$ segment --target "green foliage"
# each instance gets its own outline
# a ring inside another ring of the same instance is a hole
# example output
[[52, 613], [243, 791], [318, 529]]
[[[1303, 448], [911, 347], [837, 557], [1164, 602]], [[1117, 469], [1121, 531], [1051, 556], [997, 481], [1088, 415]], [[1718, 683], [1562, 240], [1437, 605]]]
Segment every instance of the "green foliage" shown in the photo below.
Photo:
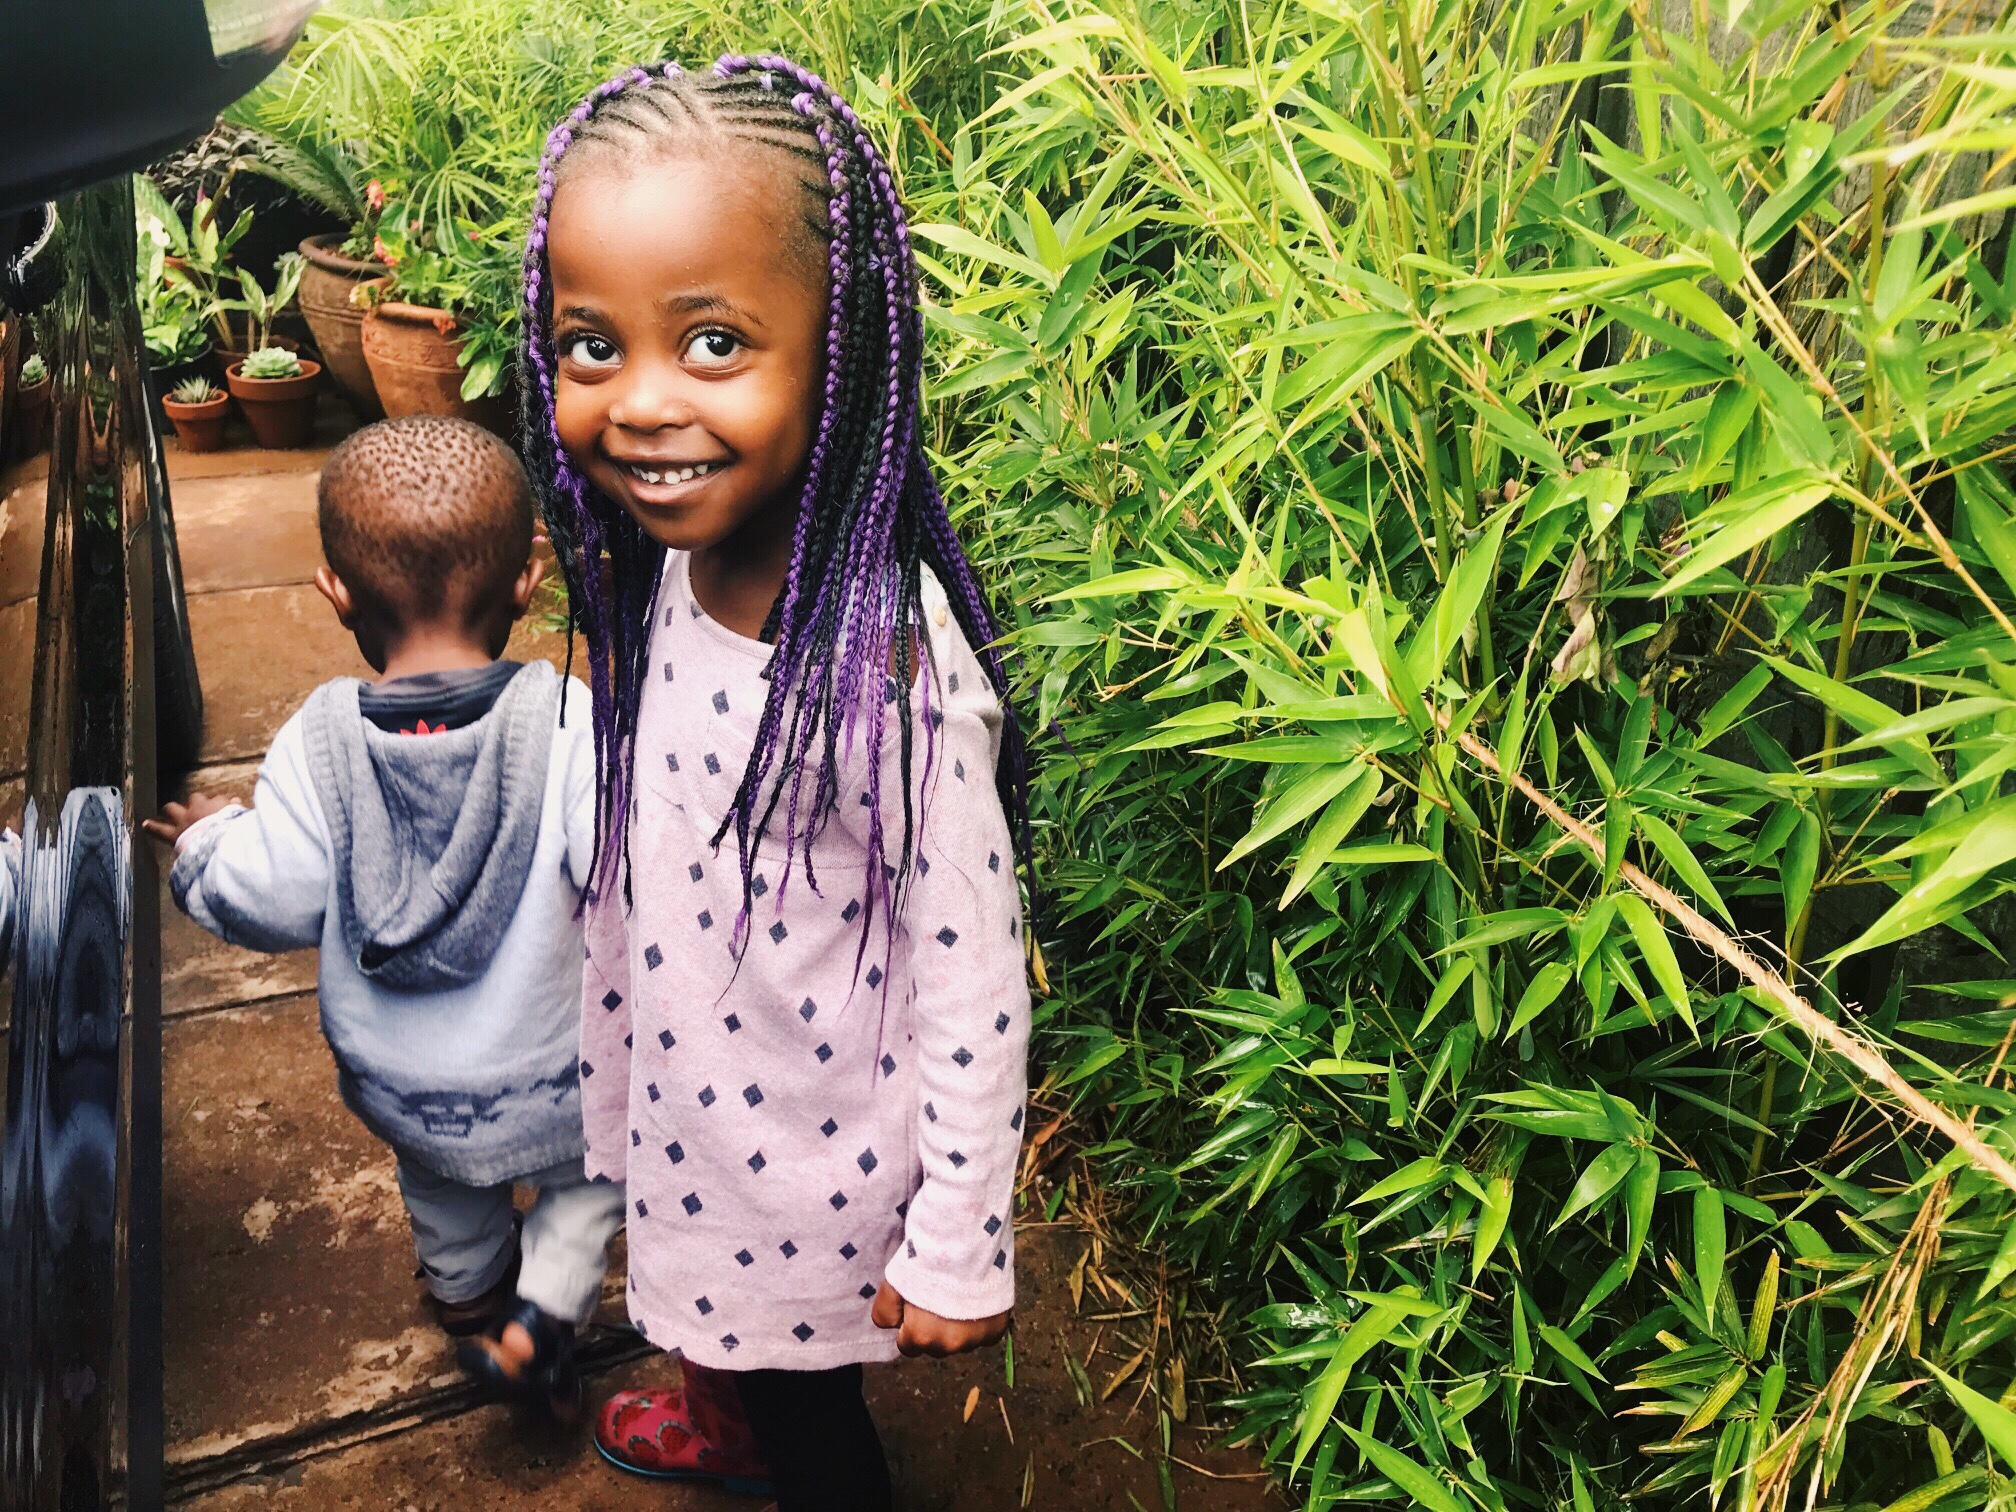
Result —
[[231, 254], [252, 225], [252, 210], [242, 211], [227, 228], [217, 222], [214, 199], [199, 194], [187, 223], [149, 177], [133, 176], [138, 237], [138, 278], [144, 331], [152, 358], [158, 366], [200, 355], [210, 341], [200, 335], [206, 325], [220, 346], [231, 346], [230, 311], [245, 308], [225, 294], [226, 280], [232, 277]]
[[[944, 153], [908, 134], [901, 164], [935, 301], [934, 446], [964, 526], [1020, 605], [1031, 714], [1063, 722], [1037, 795], [1049, 858], [1052, 1082], [1105, 1113], [1104, 1163], [1158, 1241], [1244, 1313], [1252, 1377], [1235, 1407], [1310, 1506], [1558, 1507], [2016, 1504], [1988, 1444], [2008, 1430], [2016, 1199], [1786, 1022], [1633, 879], [1670, 887], [2006, 1153], [2016, 834], [2006, 780], [2016, 723], [2016, 505], [2005, 458], [2016, 413], [2015, 287], [1999, 155], [2016, 143], [2011, 34], [1947, 12], [1932, 37], [1894, 8], [1671, 6], [1663, 31], [1620, 3], [1283, 4], [1053, 4], [993, 43], [1007, 72], [986, 115], [934, 120]], [[1519, 773], [1601, 840], [1601, 860], [1497, 774]]]
[[262, 347], [251, 352], [241, 363], [238, 370], [243, 377], [258, 380], [275, 380], [299, 377], [303, 370], [297, 354], [284, 348], [274, 347]]
[[206, 378], [197, 377], [186, 380], [176, 385], [169, 397], [176, 403], [186, 405], [198, 405], [212, 402], [224, 396], [225, 391]]
[[23, 362], [19, 370], [21, 387], [26, 388], [34, 388], [47, 381], [49, 376], [47, 365], [41, 354], [31, 354]]

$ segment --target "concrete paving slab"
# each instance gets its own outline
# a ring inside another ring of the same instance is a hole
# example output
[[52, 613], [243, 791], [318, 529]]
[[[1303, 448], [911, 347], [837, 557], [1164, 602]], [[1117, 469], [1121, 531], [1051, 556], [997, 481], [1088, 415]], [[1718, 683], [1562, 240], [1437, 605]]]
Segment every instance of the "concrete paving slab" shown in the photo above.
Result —
[[173, 506], [184, 571], [185, 590], [190, 596], [231, 589], [311, 583], [322, 558], [316, 524], [316, 471], [293, 471], [261, 474], [177, 479], [173, 485]]
[[32, 597], [10, 605], [0, 606], [0, 779], [19, 777], [25, 772], [30, 697], [32, 689], [35, 625], [37, 601]]
[[0, 606], [16, 603], [38, 593], [46, 509], [46, 479], [39, 479], [0, 489]]

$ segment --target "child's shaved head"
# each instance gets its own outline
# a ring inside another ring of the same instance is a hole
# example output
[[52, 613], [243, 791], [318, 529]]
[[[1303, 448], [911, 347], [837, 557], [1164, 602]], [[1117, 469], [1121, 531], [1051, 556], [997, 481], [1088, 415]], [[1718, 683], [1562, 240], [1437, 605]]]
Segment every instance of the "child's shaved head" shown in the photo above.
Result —
[[320, 475], [317, 520], [326, 561], [365, 613], [382, 618], [388, 631], [428, 622], [477, 623], [506, 602], [531, 553], [534, 510], [527, 477], [509, 444], [471, 422], [438, 416], [410, 416], [369, 425], [337, 446]]

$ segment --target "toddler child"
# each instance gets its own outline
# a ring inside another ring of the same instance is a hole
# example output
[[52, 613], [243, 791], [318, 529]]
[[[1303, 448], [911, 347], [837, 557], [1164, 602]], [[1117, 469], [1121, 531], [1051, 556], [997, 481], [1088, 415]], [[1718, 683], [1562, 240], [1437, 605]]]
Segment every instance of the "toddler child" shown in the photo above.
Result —
[[[603, 1410], [597, 1442], [616, 1463], [649, 1474], [769, 1477], [785, 1512], [888, 1508], [890, 1476], [862, 1394], [862, 1362], [963, 1351], [1000, 1338], [1014, 1300], [1012, 1224], [1030, 1020], [1016, 859], [1026, 854], [1021, 751], [992, 620], [919, 444], [921, 321], [908, 229], [888, 168], [847, 103], [817, 77], [781, 57], [725, 58], [703, 73], [642, 67], [599, 87], [548, 139], [526, 262], [524, 443], [590, 652], [599, 773], [598, 856], [589, 911], [581, 1070], [589, 1170], [629, 1184], [629, 1310], [640, 1332], [684, 1357], [685, 1390], [621, 1394]], [[759, 1455], [734, 1441], [740, 1405]]]
[[[326, 562], [315, 582], [380, 680], [337, 679], [318, 688], [278, 733], [261, 767], [251, 808], [196, 793], [147, 827], [178, 850], [170, 878], [175, 901], [202, 927], [236, 945], [272, 952], [319, 945], [319, 1010], [347, 1104], [392, 1150], [420, 1261], [438, 1316], [475, 1372], [494, 1377], [495, 1334], [540, 1342], [539, 1404], [566, 1415], [579, 1403], [571, 1336], [598, 1299], [609, 1240], [622, 1221], [623, 1190], [585, 1173], [577, 1066], [582, 891], [594, 850], [594, 769], [585, 688], [563, 682], [547, 663], [499, 660], [542, 575], [525, 472], [506, 443], [466, 421], [415, 416], [366, 427], [335, 449], [320, 477], [318, 520]], [[538, 1189], [518, 1233], [512, 1183]], [[564, 695], [583, 717], [561, 724]]]

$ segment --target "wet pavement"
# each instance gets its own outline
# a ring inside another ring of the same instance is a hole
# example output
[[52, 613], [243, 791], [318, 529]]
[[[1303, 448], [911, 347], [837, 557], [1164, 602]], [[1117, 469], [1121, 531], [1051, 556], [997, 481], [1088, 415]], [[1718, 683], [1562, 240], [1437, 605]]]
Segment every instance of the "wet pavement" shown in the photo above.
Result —
[[[343, 1108], [317, 1022], [314, 951], [266, 957], [228, 947], [197, 930], [163, 897], [166, 1347], [170, 1484], [180, 1505], [204, 1508], [619, 1509], [707, 1512], [761, 1505], [712, 1492], [627, 1479], [600, 1462], [584, 1432], [540, 1432], [472, 1399], [424, 1308], [390, 1156]], [[1100, 1390], [1137, 1346], [1117, 1327], [1078, 1314], [1067, 1279], [1089, 1242], [1067, 1225], [1026, 1227], [1013, 1364], [1000, 1347], [970, 1358], [871, 1369], [869, 1390], [897, 1472], [901, 1506], [914, 1512], [989, 1512], [1009, 1508], [1157, 1509], [1171, 1504], [1154, 1460], [1161, 1433], [1152, 1395], [1136, 1408], [1137, 1380], [1099, 1400]], [[320, 559], [314, 524], [314, 477], [344, 419], [325, 399], [321, 449], [291, 454], [245, 450], [170, 459], [174, 504], [207, 715], [201, 769], [178, 787], [250, 796], [258, 759], [276, 730], [319, 681], [368, 670], [311, 585]], [[1175, 1427], [1174, 1505], [1237, 1512], [1278, 1505], [1248, 1457], [1220, 1450], [1197, 1426]], [[621, 1240], [602, 1312], [584, 1342], [592, 1403], [622, 1385], [668, 1379], [673, 1366], [630, 1333], [621, 1308]], [[0, 533], [38, 532], [42, 484], [35, 469], [0, 478]], [[0, 712], [0, 823], [18, 817], [21, 732]], [[36, 585], [0, 580], [0, 646], [27, 647], [33, 625], [20, 614]], [[564, 658], [564, 637], [530, 621], [514, 636], [513, 655]], [[26, 657], [0, 656], [0, 681], [23, 674]], [[0, 561], [40, 560], [28, 541]]]

